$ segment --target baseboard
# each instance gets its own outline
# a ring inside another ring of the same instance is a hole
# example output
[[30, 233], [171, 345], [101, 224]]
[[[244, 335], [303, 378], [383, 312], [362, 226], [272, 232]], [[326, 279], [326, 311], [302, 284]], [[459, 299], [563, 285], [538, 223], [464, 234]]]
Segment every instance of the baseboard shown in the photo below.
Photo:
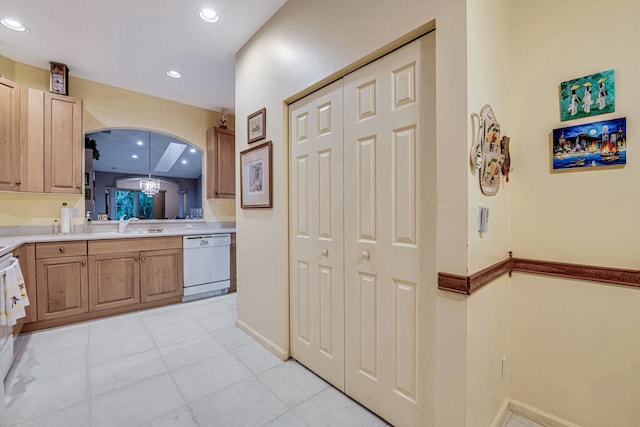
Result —
[[499, 410], [499, 411], [491, 424], [491, 427], [501, 427], [508, 413], [510, 403], [509, 399], [505, 399]]
[[520, 401], [510, 398], [508, 407], [513, 412], [548, 427], [580, 427], [578, 425], [546, 412]]
[[236, 319], [236, 326], [257, 341], [262, 345], [268, 350], [279, 358], [284, 361], [288, 360], [290, 357], [290, 352], [284, 350], [268, 339], [239, 319]]

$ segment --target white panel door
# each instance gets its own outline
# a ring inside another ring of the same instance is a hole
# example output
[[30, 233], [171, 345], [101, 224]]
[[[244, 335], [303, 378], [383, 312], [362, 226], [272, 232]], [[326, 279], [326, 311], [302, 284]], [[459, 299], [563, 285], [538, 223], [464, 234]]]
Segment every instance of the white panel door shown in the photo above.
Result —
[[291, 301], [291, 350], [294, 357], [339, 389], [344, 390], [344, 287], [343, 154], [343, 134], [342, 81], [338, 81], [312, 94], [290, 106], [290, 183], [290, 227], [291, 249], [290, 265]]
[[345, 241], [345, 392], [397, 426], [429, 425], [433, 417], [427, 413], [433, 362], [433, 327], [436, 281], [435, 254], [435, 136], [434, 43], [435, 37], [432, 33], [344, 77]]

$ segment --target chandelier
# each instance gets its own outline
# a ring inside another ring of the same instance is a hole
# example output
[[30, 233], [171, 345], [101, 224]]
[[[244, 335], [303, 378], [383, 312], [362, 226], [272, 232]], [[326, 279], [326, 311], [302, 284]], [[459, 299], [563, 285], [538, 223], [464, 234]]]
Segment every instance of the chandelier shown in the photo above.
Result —
[[149, 132], [148, 143], [148, 153], [149, 151], [148, 160], [148, 178], [144, 178], [140, 179], [140, 190], [148, 197], [152, 197], [159, 192], [160, 188], [160, 181], [156, 179], [152, 179], [151, 174], [151, 132]]

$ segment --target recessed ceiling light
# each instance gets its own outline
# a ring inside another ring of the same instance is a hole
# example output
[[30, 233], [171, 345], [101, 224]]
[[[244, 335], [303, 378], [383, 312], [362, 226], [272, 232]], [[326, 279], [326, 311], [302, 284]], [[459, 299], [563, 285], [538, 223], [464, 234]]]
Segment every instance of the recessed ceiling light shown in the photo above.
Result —
[[196, 153], [196, 149], [195, 148], [191, 148], [190, 151], [192, 153]]
[[138, 157], [138, 155], [134, 154], [133, 153], [132, 158], [137, 159]]
[[198, 9], [198, 16], [204, 21], [208, 23], [217, 23], [220, 19], [219, 15], [213, 10], [208, 8]]
[[181, 75], [178, 71], [172, 70], [168, 70], [166, 74], [170, 77], [176, 79], [180, 78], [181, 76]]
[[181, 163], [183, 164], [187, 164], [188, 163], [187, 160], [182, 160]]
[[20, 32], [24, 32], [27, 30], [25, 26], [23, 24], [16, 20], [12, 18], [4, 18], [0, 20], [0, 23], [6, 27], [12, 30]]
[[144, 143], [141, 141], [137, 141], [137, 145], [142, 146]]

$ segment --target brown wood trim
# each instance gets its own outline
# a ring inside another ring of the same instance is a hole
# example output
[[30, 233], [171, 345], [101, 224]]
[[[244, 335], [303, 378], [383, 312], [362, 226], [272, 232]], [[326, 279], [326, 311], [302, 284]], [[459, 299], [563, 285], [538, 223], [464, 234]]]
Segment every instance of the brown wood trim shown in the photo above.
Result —
[[513, 259], [510, 257], [481, 270], [469, 276], [463, 276], [440, 272], [438, 274], [438, 287], [439, 289], [466, 295], [470, 295], [487, 284], [505, 274], [510, 274], [513, 268]]
[[170, 298], [128, 306], [120, 307], [75, 315], [48, 320], [35, 322], [23, 325], [22, 333], [30, 332], [54, 327], [67, 325], [90, 320], [147, 309], [159, 307], [182, 302], [182, 295]]
[[520, 272], [546, 275], [566, 278], [571, 279], [595, 281], [625, 286], [640, 287], [640, 270], [633, 270], [621, 269], [598, 266], [584, 265], [536, 260], [517, 258], [513, 258], [513, 271]]

